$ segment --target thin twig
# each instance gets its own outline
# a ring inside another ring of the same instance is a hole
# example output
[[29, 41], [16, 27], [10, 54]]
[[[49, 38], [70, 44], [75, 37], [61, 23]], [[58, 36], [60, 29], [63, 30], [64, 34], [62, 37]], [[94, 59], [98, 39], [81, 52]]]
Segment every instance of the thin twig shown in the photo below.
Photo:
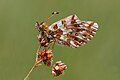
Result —
[[36, 62], [38, 58], [38, 54], [40, 50], [41, 46], [40, 44], [39, 46], [36, 53]]
[[[24, 80], [28, 80], [27, 79], [33, 70], [35, 68], [37, 64], [36, 64], [38, 57], [38, 52], [40, 51], [41, 45], [39, 45], [39, 46], [36, 53], [36, 59], [35, 63], [29, 72], [24, 79]], [[40, 63], [42, 61], [37, 62]]]
[[55, 41], [52, 46], [52, 52], [54, 52]]
[[24, 80], [28, 80], [27, 79], [35, 67], [36, 65], [35, 63], [27, 75], [24, 79]]

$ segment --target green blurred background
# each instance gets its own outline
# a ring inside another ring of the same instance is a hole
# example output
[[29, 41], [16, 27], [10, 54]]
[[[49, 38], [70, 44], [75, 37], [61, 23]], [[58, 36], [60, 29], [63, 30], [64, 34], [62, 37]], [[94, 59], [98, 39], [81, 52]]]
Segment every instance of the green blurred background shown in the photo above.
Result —
[[49, 14], [54, 11], [60, 11], [60, 14], [48, 21], [48, 24], [51, 24], [56, 21], [60, 19], [68, 16], [72, 14], [77, 14], [78, 17], [82, 20], [92, 20], [98, 23], [100, 27], [94, 39], [84, 46], [82, 46], [76, 49], [74, 49], [57, 45], [55, 46], [54, 61], [55, 62], [59, 60], [62, 60], [68, 67], [68, 68], [65, 72], [65, 74], [55, 78], [54, 79], [51, 75], [51, 68], [47, 67], [43, 65], [37, 69], [37, 68], [34, 70], [30, 76], [30, 80], [120, 80], [120, 46], [119, 42], [120, 36], [120, 0], [0, 0], [0, 80], [23, 80], [23, 79], [26, 75], [34, 63], [35, 59], [35, 54], [38, 46], [37, 37], [38, 32], [37, 31], [34, 26], [35, 22], [38, 21], [42, 21], [46, 18], [47, 18]]

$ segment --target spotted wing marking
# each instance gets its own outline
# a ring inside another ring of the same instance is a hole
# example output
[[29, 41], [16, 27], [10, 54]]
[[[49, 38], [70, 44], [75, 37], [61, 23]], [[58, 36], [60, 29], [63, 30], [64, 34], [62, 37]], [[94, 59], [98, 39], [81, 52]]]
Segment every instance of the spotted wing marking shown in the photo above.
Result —
[[80, 46], [85, 44], [93, 38], [96, 33], [96, 32], [98, 28], [98, 24], [92, 21], [80, 21], [78, 17], [76, 15], [73, 15], [69, 16], [61, 20], [54, 23], [50, 26], [49, 27], [49, 31], [50, 29], [53, 33], [54, 31], [53, 37], [57, 40], [55, 41], [59, 44], [66, 45], [73, 48], [76, 48]]

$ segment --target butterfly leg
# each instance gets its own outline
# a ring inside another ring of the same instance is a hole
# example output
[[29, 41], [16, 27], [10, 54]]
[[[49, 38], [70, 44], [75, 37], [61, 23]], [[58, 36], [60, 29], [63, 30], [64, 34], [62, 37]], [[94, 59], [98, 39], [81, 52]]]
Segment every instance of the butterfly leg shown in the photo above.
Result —
[[52, 45], [52, 43], [50, 43], [47, 49], [50, 49]]

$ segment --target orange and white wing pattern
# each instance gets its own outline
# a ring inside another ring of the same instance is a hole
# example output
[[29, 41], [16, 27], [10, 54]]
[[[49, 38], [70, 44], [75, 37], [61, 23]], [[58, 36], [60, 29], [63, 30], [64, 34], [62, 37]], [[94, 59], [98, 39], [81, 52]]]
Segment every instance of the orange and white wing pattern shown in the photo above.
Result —
[[62, 19], [59, 21], [54, 23], [47, 28], [52, 32], [55, 32], [53, 33], [52, 34], [52, 35], [58, 44], [66, 45], [73, 48], [76, 48], [80, 46], [85, 44], [93, 38], [96, 33], [96, 32], [98, 28], [98, 24], [92, 21], [82, 21], [75, 15], [71, 15], [67, 17], [63, 19]]

